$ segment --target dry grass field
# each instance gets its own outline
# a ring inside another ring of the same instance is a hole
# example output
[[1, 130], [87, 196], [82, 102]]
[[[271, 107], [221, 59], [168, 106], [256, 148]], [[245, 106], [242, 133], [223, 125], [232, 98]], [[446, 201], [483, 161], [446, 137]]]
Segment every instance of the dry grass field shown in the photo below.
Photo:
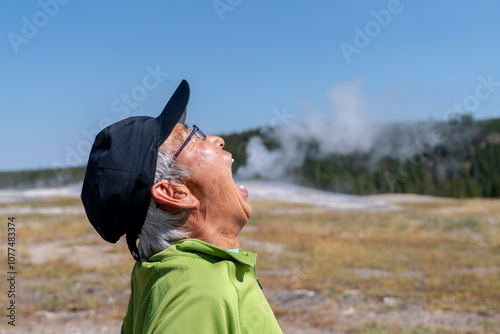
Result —
[[[252, 201], [254, 212], [240, 239], [242, 248], [259, 253], [257, 271], [259, 279], [285, 333], [427, 334], [434, 333], [500, 333], [500, 200], [475, 199], [465, 200], [443, 199], [410, 195], [382, 195], [376, 197], [398, 206], [400, 210], [373, 212], [335, 212], [312, 206], [270, 201]], [[115, 246], [102, 241], [85, 218], [79, 199], [61, 199], [44, 202], [0, 204], [3, 220], [0, 230], [2, 240], [6, 240], [7, 216], [16, 216], [16, 245], [18, 274], [17, 317], [15, 330], [6, 324], [5, 315], [0, 325], [0, 333], [117, 333], [129, 298], [129, 278], [133, 263], [123, 240]], [[8, 302], [6, 293], [1, 293], [0, 306]], [[1, 256], [5, 259], [6, 247], [2, 247]]]

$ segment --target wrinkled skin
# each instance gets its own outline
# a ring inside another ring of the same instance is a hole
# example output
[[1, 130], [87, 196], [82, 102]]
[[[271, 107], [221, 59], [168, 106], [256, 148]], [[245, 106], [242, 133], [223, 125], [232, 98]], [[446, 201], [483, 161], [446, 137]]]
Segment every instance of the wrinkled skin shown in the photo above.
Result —
[[[206, 140], [193, 136], [176, 160], [190, 168], [191, 174], [184, 184], [173, 183], [166, 180], [162, 180], [154, 185], [151, 190], [152, 196], [162, 209], [172, 211], [183, 209], [189, 209], [188, 224], [191, 237], [205, 241], [224, 249], [231, 249], [239, 247], [238, 235], [249, 219], [252, 209], [247, 200], [248, 192], [235, 184], [232, 177], [232, 154], [224, 150], [224, 140], [219, 136], [207, 136]], [[172, 155], [175, 153], [189, 135], [191, 131], [181, 124], [177, 124], [163, 145], [167, 145]]]

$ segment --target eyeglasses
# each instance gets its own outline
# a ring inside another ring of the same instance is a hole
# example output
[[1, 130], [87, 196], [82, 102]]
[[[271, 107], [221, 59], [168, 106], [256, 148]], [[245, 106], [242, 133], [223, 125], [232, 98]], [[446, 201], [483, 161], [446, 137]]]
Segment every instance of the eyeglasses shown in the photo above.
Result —
[[204, 140], [208, 137], [195, 125], [194, 126], [193, 124], [191, 133], [189, 135], [180, 147], [179, 149], [168, 164], [165, 170], [160, 176], [160, 180], [164, 178], [166, 172], [174, 162], [181, 152], [185, 147], [194, 135], [203, 140]]

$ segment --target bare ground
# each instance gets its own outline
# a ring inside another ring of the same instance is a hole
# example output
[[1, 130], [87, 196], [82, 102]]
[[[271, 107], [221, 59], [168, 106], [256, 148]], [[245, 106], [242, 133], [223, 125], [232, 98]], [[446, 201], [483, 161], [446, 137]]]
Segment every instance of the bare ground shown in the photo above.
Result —
[[[299, 289], [291, 290], [268, 289], [264, 286], [264, 293], [273, 307], [278, 310], [277, 317], [284, 333], [336, 334], [351, 333], [350, 329], [373, 323], [382, 324], [407, 329], [418, 327], [447, 328], [453, 333], [484, 333], [483, 328], [485, 323], [497, 324], [490, 333], [500, 333], [500, 313], [495, 311], [483, 314], [437, 310], [433, 311], [425, 310], [421, 305], [396, 298], [376, 299], [368, 296], [359, 290], [347, 290], [339, 297], [329, 297], [312, 290]], [[18, 319], [19, 326], [15, 329], [1, 327], [0, 333], [94, 333], [98, 334], [119, 333], [122, 322], [118, 319], [108, 320], [98, 315], [99, 311], [38, 311], [24, 319]], [[58, 242], [45, 244], [34, 244], [29, 246], [30, 262], [43, 263], [58, 258], [70, 256], [68, 261], [74, 261], [86, 268], [95, 267], [97, 263], [108, 263], [129, 256], [125, 253], [108, 253], [110, 246], [81, 246]], [[285, 244], [265, 242], [243, 238], [242, 243], [253, 249], [276, 253], [285, 252], [286, 248]], [[393, 274], [385, 270], [369, 268], [353, 268], [352, 272], [360, 277], [369, 278], [384, 277]], [[258, 270], [259, 277], [280, 277], [292, 275], [290, 269], [277, 269], [271, 270]], [[499, 272], [500, 268], [487, 268], [480, 267], [469, 269], [479, 273], [490, 272]], [[315, 318], [329, 318], [329, 324], [321, 324], [320, 328], [309, 325], [315, 322]], [[104, 257], [101, 262], [94, 261], [91, 256], [97, 248]], [[130, 291], [126, 290], [120, 298], [111, 302], [127, 303]], [[416, 271], [401, 274], [421, 277], [422, 273]], [[36, 297], [36, 292], [27, 293], [27, 297]]]
[[[360, 290], [348, 290], [339, 295], [327, 295], [321, 291], [302, 289], [271, 289], [264, 287], [264, 293], [275, 310], [284, 333], [338, 334], [343, 333], [359, 333], [352, 328], [362, 328], [372, 322], [402, 329], [423, 328], [445, 328], [450, 333], [500, 333], [500, 310], [491, 310], [482, 314], [471, 312], [461, 312], [446, 310], [428, 310], [418, 303], [394, 297], [375, 298], [366, 294]], [[13, 333], [119, 333], [122, 321], [116, 316], [110, 317], [106, 316], [106, 306], [93, 310], [55, 311], [40, 310], [17, 319], [18, 326], [14, 328], [6, 325], [4, 320], [0, 325], [0, 334]], [[112, 263], [122, 261], [128, 256], [127, 252], [117, 252], [108, 245], [104, 244], [98, 246], [86, 245], [59, 240], [48, 242], [40, 242], [22, 245], [24, 256], [23, 262], [38, 264], [43, 264], [63, 258], [67, 261], [76, 263], [85, 270], [91, 270], [99, 267], [98, 263]], [[243, 248], [271, 254], [276, 257], [287, 251], [287, 246], [281, 243], [255, 240], [244, 236], [241, 240]], [[382, 195], [375, 198], [392, 204], [448, 201], [427, 196], [405, 195]], [[351, 268], [350, 273], [365, 278], [378, 278], [396, 274], [379, 268]], [[500, 266], [477, 266], [459, 269], [465, 274], [499, 276]], [[295, 275], [291, 269], [278, 268], [258, 270], [258, 275], [269, 280]], [[36, 282], [36, 278], [19, 282], [21, 308], [24, 301], [39, 297], [43, 292], [25, 289], [28, 284]], [[75, 214], [77, 210], [71, 207], [59, 211], [50, 206], [50, 210], [37, 209], [31, 213], [25, 206], [18, 211], [18, 215], [29, 214], [49, 215], [54, 214]], [[125, 309], [130, 292], [124, 287], [123, 293], [107, 301], [108, 304], [122, 304], [121, 308]], [[424, 279], [426, 274], [417, 270], [410, 270], [398, 274]], [[461, 208], [436, 208], [441, 215]], [[118, 278], [124, 286], [128, 280], [128, 275], [123, 275]], [[1, 209], [11, 214], [16, 206], [5, 207]], [[492, 223], [498, 222], [498, 217], [491, 217]], [[276, 214], [276, 209], [270, 209], [270, 214]], [[100, 257], [99, 261], [94, 260], [97, 253]], [[422, 333], [434, 333], [430, 330]], [[90, 271], [90, 276], [95, 275]]]

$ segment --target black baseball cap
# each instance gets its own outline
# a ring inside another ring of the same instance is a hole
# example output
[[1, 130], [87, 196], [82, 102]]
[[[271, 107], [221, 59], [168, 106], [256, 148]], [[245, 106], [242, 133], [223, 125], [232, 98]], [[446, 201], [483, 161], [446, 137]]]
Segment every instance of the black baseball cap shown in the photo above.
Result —
[[187, 82], [183, 79], [159, 116], [155, 118], [144, 116], [131, 117], [120, 121], [105, 128], [97, 135], [91, 150], [84, 179], [81, 197], [88, 219], [104, 240], [115, 243], [126, 233], [128, 246], [132, 255], [137, 261], [141, 261], [136, 243], [147, 213], [151, 197], [151, 188], [154, 183], [158, 150], [159, 146], [165, 141], [177, 123], [184, 123], [186, 116], [186, 108], [189, 100], [190, 90]]

